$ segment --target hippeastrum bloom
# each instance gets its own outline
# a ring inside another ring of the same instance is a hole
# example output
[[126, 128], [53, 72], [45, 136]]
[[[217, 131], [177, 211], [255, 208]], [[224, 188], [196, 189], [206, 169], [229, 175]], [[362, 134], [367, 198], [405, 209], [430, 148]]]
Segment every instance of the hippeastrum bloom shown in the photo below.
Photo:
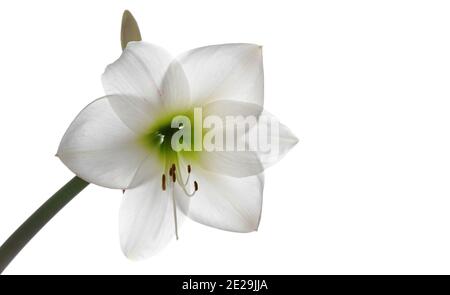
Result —
[[[277, 130], [270, 126], [273, 118], [263, 111], [263, 77], [262, 50], [260, 46], [251, 44], [229, 44], [208, 46], [191, 50], [173, 59], [163, 48], [143, 42], [130, 42], [118, 60], [107, 67], [102, 78], [106, 96], [94, 101], [82, 110], [69, 127], [60, 144], [57, 154], [64, 164], [79, 177], [89, 182], [105, 187], [124, 190], [124, 196], [120, 211], [120, 240], [123, 251], [130, 258], [142, 258], [153, 254], [164, 247], [171, 239], [178, 236], [178, 228], [184, 216], [203, 224], [228, 231], [249, 232], [257, 230], [261, 215], [263, 186], [263, 170], [281, 158], [298, 141], [283, 124], [276, 124]], [[195, 118], [199, 109], [203, 118], [217, 118], [225, 120], [236, 116], [257, 118], [257, 122], [247, 124], [242, 136], [236, 136], [231, 139], [238, 141], [262, 130], [272, 132], [261, 132], [266, 142], [276, 142], [277, 146], [269, 152], [256, 149], [232, 150], [221, 148], [219, 137], [229, 131], [230, 127], [224, 123], [212, 137], [208, 132], [218, 121], [214, 120], [199, 127], [191, 123]], [[201, 139], [210, 136], [213, 148], [205, 147]], [[183, 141], [172, 140], [183, 131]], [[177, 118], [190, 120], [173, 122]]]

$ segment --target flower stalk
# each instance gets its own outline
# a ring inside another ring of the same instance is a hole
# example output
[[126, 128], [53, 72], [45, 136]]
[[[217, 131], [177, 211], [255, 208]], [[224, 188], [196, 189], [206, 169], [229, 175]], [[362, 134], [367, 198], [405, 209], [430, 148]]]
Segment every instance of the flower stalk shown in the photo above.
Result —
[[89, 183], [80, 178], [75, 176], [65, 185], [50, 198], [25, 221], [4, 243], [0, 248], [0, 275], [14, 258], [24, 247], [45, 225], [51, 219], [67, 204], [79, 193], [85, 188], [86, 188]]

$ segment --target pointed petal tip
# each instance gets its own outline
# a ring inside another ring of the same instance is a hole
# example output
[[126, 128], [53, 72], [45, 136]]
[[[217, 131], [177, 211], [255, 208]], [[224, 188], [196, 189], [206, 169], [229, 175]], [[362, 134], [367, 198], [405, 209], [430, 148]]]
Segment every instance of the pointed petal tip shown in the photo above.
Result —
[[129, 249], [122, 246], [121, 248], [122, 250], [123, 255], [129, 260], [133, 262], [137, 262], [150, 258], [159, 252], [159, 251], [152, 252], [143, 254], [136, 251], [136, 249]]
[[291, 136], [285, 143], [287, 148], [288, 146], [288, 150], [290, 150], [296, 146], [300, 141], [296, 136], [292, 134], [292, 138]]
[[123, 248], [122, 250], [123, 254], [128, 260], [133, 262], [137, 262], [141, 260], [142, 260], [142, 259], [136, 256], [134, 256], [129, 253], [127, 253]]
[[284, 127], [286, 130], [286, 138], [287, 138], [289, 142], [292, 147], [296, 145], [296, 144], [300, 142], [299, 138], [287, 127], [285, 125]]
[[263, 46], [262, 45], [258, 45], [258, 53], [262, 58], [263, 52]]
[[122, 252], [125, 257], [129, 260], [134, 262], [136, 261], [143, 260], [141, 259], [140, 259], [139, 255], [136, 255], [136, 253], [134, 253], [133, 249], [130, 249], [129, 245], [128, 245], [122, 241], [121, 240], [120, 247]]

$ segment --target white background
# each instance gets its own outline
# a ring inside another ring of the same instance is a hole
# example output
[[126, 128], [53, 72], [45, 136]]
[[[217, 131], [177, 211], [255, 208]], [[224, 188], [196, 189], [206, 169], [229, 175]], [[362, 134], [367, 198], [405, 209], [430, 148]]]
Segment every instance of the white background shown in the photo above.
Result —
[[58, 214], [25, 248], [6, 270], [5, 274], [102, 274], [206, 274], [234, 273], [245, 274], [389, 274], [450, 273], [450, 4], [445, 1], [197, 1], [1, 1], [0, 6], [0, 133], [1, 137], [0, 170], [0, 242], [4, 241], [29, 215], [73, 175], [54, 155], [64, 131], [77, 113], [92, 100], [103, 95], [100, 76], [106, 66], [121, 54], [119, 38], [122, 10], [131, 9], [138, 21], [145, 40], [165, 47], [175, 54], [194, 47], [227, 42], [247, 42], [263, 44], [266, 82], [266, 107], [294, 131], [301, 141], [280, 163], [267, 171], [263, 215], [259, 231], [251, 234], [228, 233], [189, 222], [183, 228], [180, 241], [171, 243], [160, 255], [141, 262], [131, 262], [122, 255], [118, 239], [118, 212], [122, 193], [91, 185]]

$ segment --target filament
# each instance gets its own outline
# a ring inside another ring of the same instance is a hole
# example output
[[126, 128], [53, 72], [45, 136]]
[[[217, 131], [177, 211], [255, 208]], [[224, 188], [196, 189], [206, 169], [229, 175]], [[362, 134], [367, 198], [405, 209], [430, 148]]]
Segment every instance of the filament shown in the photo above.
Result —
[[[179, 239], [178, 232], [177, 212], [177, 210], [175, 196], [174, 192], [175, 188], [175, 177], [174, 180], [172, 184], [172, 188], [171, 193], [172, 193], [173, 211], [174, 219], [175, 231], [175, 235], [177, 240]], [[175, 175], [175, 173], [172, 174]]]

